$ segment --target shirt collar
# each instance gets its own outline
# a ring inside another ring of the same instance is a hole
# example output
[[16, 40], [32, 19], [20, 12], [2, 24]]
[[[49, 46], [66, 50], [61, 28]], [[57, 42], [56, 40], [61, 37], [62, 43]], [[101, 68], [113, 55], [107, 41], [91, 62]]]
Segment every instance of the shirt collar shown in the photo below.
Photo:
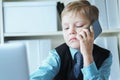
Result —
[[77, 51], [78, 53], [78, 49], [73, 48], [69, 47], [71, 54], [73, 60], [74, 58], [74, 56]]

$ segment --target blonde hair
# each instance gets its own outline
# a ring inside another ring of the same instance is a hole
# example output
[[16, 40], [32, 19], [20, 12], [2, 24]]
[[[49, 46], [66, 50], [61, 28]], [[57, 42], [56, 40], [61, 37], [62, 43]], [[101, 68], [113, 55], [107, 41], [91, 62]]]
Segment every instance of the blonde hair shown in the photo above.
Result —
[[99, 14], [98, 8], [92, 5], [87, 1], [83, 0], [79, 1], [76, 1], [68, 3], [66, 6], [63, 10], [61, 14], [61, 18], [69, 12], [72, 12], [74, 15], [79, 14], [84, 16], [91, 21], [91, 25], [96, 19], [97, 21]]

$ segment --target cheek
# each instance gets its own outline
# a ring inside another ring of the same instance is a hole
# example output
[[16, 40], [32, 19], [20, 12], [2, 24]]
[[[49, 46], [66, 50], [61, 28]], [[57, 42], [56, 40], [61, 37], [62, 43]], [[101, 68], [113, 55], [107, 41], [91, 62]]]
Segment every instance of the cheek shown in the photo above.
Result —
[[77, 28], [76, 30], [77, 34], [82, 31], [82, 28]]
[[68, 42], [69, 36], [68, 35], [64, 33], [63, 35], [65, 42]]

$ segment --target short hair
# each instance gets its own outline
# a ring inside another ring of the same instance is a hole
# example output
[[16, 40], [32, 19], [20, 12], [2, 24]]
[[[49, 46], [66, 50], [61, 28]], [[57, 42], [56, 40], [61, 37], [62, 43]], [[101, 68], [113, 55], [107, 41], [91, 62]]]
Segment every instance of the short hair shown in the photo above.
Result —
[[67, 4], [66, 6], [63, 10], [61, 14], [61, 19], [66, 13], [71, 12], [74, 14], [74, 15], [79, 14], [84, 16], [91, 21], [91, 25], [95, 20], [97, 20], [99, 15], [99, 11], [97, 7], [93, 5], [91, 5], [88, 1], [84, 0], [80, 0], [82, 1], [74, 1]]

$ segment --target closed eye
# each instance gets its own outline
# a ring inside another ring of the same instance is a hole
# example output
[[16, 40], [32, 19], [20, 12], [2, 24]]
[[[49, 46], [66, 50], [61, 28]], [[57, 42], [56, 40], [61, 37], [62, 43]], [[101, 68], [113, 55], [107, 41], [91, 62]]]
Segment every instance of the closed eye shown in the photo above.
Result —
[[70, 27], [66, 27], [65, 29], [64, 27], [64, 30], [68, 30], [69, 28]]
[[76, 28], [80, 28], [84, 26], [82, 25], [80, 26], [76, 26]]

